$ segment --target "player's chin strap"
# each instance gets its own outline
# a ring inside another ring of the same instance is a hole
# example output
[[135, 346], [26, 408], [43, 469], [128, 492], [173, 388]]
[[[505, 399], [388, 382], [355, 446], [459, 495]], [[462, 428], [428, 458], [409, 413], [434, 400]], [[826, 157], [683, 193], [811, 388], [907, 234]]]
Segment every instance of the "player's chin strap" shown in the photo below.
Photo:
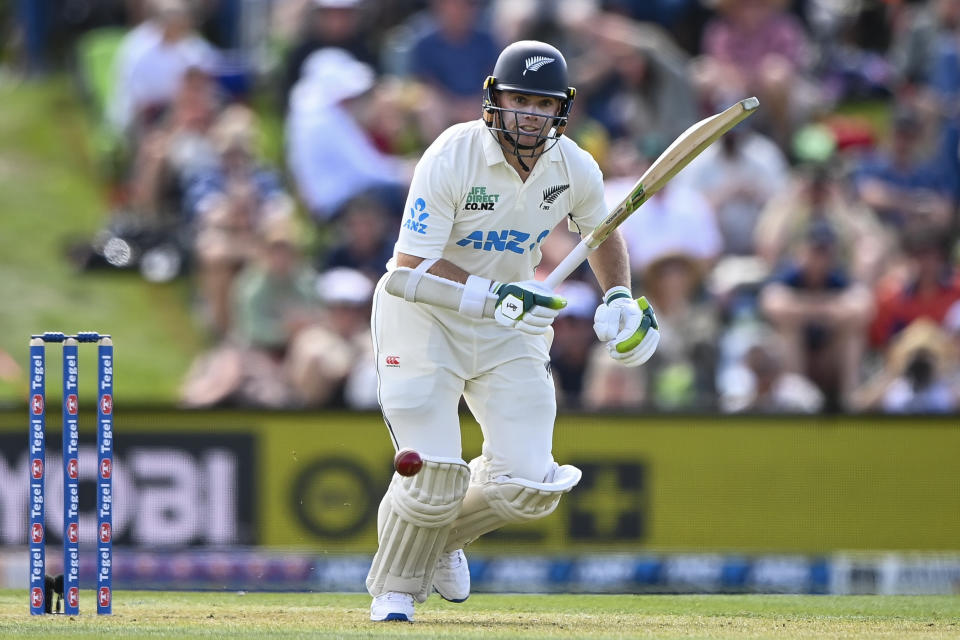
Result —
[[[528, 172], [531, 170], [523, 160], [524, 156], [519, 153], [519, 150], [531, 151], [544, 144], [546, 144], [542, 141], [535, 145], [526, 145], [520, 144], [519, 140], [513, 137], [504, 127], [502, 132], [506, 141], [515, 149], [513, 154], [517, 159], [524, 171]], [[531, 153], [529, 157], [535, 157], [540, 154], [535, 154]], [[501, 124], [503, 119], [501, 114]]]
[[417, 288], [423, 276], [438, 260], [436, 257], [432, 259], [423, 259], [418, 266], [411, 270], [404, 289], [403, 295], [404, 299], [410, 302], [415, 302]]

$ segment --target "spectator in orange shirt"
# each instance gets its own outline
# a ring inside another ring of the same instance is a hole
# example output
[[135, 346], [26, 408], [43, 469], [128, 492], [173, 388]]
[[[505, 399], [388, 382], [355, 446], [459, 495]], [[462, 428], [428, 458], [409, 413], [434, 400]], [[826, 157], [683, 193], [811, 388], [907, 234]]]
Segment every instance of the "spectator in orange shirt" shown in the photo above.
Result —
[[906, 255], [905, 272], [893, 273], [881, 281], [875, 294], [877, 311], [870, 329], [871, 345], [884, 349], [894, 336], [918, 318], [928, 318], [939, 324], [943, 322], [949, 308], [960, 299], [960, 275], [948, 260], [949, 247], [943, 234], [932, 227], [911, 232], [907, 235], [904, 244]]

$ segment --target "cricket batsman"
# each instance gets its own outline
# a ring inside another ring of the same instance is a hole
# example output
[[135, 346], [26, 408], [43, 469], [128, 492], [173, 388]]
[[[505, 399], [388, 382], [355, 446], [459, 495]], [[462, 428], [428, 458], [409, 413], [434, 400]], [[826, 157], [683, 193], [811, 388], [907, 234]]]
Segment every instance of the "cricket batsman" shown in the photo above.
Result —
[[[394, 256], [374, 295], [372, 326], [382, 412], [395, 448], [413, 448], [423, 456], [422, 471], [410, 477], [394, 474], [378, 511], [378, 548], [365, 583], [372, 600], [371, 621], [413, 621], [415, 602], [424, 602], [433, 588], [446, 600], [460, 603], [470, 595], [470, 575], [463, 547], [480, 536], [508, 524], [543, 518], [554, 511], [562, 495], [578, 484], [582, 471], [571, 465], [557, 465], [551, 454], [556, 402], [549, 355], [553, 332], [551, 324], [567, 302], [533, 278], [543, 240], [563, 218], [575, 232], [586, 235], [605, 218], [602, 174], [595, 160], [564, 134], [576, 91], [568, 85], [567, 64], [558, 49], [539, 41], [519, 41], [504, 48], [484, 86], [481, 119], [451, 126], [426, 150], [415, 171]], [[650, 358], [660, 339], [653, 309], [632, 297], [627, 250], [619, 232], [614, 232], [589, 258], [591, 268], [605, 293], [595, 315], [595, 331], [613, 359], [635, 367]], [[406, 291], [414, 292], [419, 278], [436, 277], [451, 281], [461, 291], [458, 311], [388, 294], [384, 284], [390, 272], [399, 268], [412, 269]], [[462, 396], [480, 425], [484, 440], [481, 455], [467, 464], [462, 457], [458, 407]], [[483, 318], [483, 304], [491, 291], [497, 298], [494, 318]]]

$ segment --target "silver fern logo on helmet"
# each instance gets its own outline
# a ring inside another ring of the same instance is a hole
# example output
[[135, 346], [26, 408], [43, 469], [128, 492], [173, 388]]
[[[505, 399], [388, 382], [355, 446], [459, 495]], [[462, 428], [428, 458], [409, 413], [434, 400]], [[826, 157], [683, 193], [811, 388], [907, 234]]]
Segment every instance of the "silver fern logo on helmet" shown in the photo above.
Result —
[[555, 62], [554, 58], [543, 56], [533, 56], [525, 59], [525, 70], [522, 75], [525, 75], [527, 71], [536, 71], [548, 64]]

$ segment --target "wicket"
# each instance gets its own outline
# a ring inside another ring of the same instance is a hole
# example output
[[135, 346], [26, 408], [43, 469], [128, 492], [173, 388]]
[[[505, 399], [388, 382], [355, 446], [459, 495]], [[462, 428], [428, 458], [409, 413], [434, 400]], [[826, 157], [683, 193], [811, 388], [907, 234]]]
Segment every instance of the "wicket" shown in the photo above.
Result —
[[82, 331], [74, 335], [66, 335], [60, 332], [47, 332], [30, 337], [30, 387], [31, 400], [29, 409], [30, 493], [30, 529], [29, 533], [30, 575], [30, 611], [32, 615], [43, 615], [49, 606], [46, 579], [45, 534], [45, 484], [46, 394], [46, 343], [62, 343], [63, 365], [62, 428], [64, 572], [63, 577], [64, 615], [78, 615], [79, 610], [79, 434], [78, 347], [80, 343], [98, 343], [98, 378], [97, 393], [98, 409], [97, 432], [98, 468], [97, 479], [97, 614], [112, 614], [112, 530], [113, 410], [113, 345], [110, 335]]

